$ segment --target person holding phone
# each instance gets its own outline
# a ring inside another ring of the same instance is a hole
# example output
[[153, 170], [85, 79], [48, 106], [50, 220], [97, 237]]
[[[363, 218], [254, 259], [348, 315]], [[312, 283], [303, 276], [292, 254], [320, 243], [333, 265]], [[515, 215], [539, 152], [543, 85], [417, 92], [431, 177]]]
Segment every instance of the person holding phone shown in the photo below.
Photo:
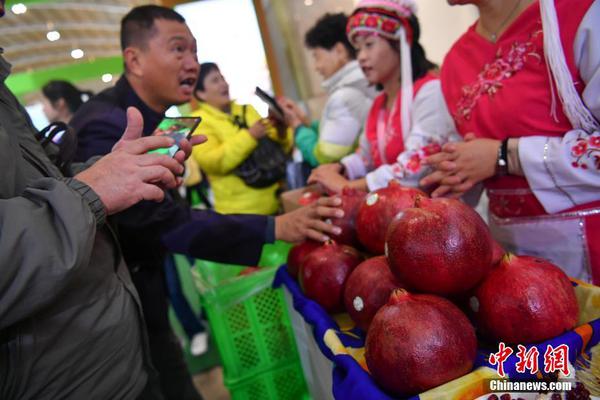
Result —
[[[140, 299], [145, 319], [152, 363], [159, 373], [152, 374], [141, 399], [199, 399], [183, 358], [180, 346], [171, 329], [168, 318], [168, 304], [164, 272], [164, 261], [168, 251], [186, 254], [193, 257], [233, 264], [254, 265], [258, 262], [264, 244], [279, 239], [294, 242], [310, 237], [316, 240], [325, 240], [338, 231], [321, 218], [335, 218], [342, 211], [330, 206], [339, 205], [340, 198], [325, 199], [319, 204], [277, 217], [257, 215], [222, 215], [211, 211], [193, 210], [180, 199], [176, 190], [169, 190], [160, 203], [143, 202], [123, 212], [114, 215], [111, 222], [117, 228], [119, 243]], [[196, 53], [196, 42], [182, 16], [167, 7], [147, 5], [133, 8], [121, 21], [121, 41], [125, 70], [124, 74], [115, 85], [92, 98], [81, 107], [70, 122], [78, 137], [78, 159], [85, 159], [90, 156], [106, 154], [120, 138], [126, 124], [126, 108], [133, 106], [141, 111], [143, 123], [139, 124], [144, 136], [151, 136], [169, 107], [187, 102], [191, 99], [199, 70]]]
[[215, 63], [202, 63], [193, 93], [199, 101], [199, 108], [192, 114], [202, 117], [203, 122], [195, 133], [204, 135], [209, 139], [204, 147], [196, 149], [192, 155], [207, 176], [214, 194], [214, 207], [216, 211], [227, 214], [238, 213], [251, 213], [271, 215], [278, 211], [279, 203], [277, 196], [280, 185], [279, 181], [267, 182], [264, 187], [253, 187], [236, 172], [261, 144], [261, 141], [270, 139], [278, 144], [285, 153], [289, 153], [293, 144], [292, 132], [283, 121], [273, 118], [263, 119], [251, 105], [242, 105], [231, 99], [228, 84]]
[[316, 70], [323, 79], [322, 86], [328, 95], [320, 121], [311, 121], [299, 105], [290, 99], [283, 97], [278, 100], [290, 120], [290, 126], [294, 129], [296, 147], [300, 150], [304, 161], [314, 168], [318, 165], [337, 162], [354, 150], [376, 92], [366, 79], [356, 59], [356, 50], [346, 36], [346, 28], [348, 17], [342, 13], [323, 15], [305, 35], [305, 45], [310, 50]]

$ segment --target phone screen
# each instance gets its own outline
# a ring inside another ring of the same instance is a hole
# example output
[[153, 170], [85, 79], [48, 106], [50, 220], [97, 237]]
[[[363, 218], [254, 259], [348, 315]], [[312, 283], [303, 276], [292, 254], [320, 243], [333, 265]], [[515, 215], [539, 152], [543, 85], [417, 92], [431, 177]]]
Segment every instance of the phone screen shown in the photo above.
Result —
[[174, 145], [168, 148], [161, 148], [150, 151], [149, 153], [155, 153], [168, 155], [172, 157], [176, 154], [179, 149], [179, 142], [183, 139], [189, 139], [194, 131], [201, 121], [201, 117], [165, 117], [159, 124], [155, 131], [154, 130], [153, 135], [166, 135], [172, 137], [176, 142]]

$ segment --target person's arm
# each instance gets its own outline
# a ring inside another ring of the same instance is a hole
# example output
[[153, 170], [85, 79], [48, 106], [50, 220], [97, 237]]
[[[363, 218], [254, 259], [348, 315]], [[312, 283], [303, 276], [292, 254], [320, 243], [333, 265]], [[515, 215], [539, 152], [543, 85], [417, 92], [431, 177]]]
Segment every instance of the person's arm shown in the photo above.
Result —
[[196, 258], [206, 259], [219, 262], [243, 265], [255, 265], [259, 258], [264, 244], [279, 240], [291, 242], [297, 242], [307, 239], [326, 241], [332, 236], [340, 233], [339, 228], [325, 222], [326, 219], [343, 217], [343, 211], [337, 208], [341, 205], [341, 200], [336, 197], [320, 198], [316, 203], [276, 217], [255, 215], [223, 215], [211, 211], [197, 210], [192, 211], [189, 219], [185, 222], [176, 224], [170, 229], [166, 230], [162, 236], [162, 242], [170, 252], [186, 254]]
[[418, 187], [420, 179], [431, 172], [431, 168], [421, 164], [423, 159], [440, 151], [443, 145], [449, 141], [457, 141], [462, 139], [455, 129], [454, 124], [445, 104], [441, 89], [439, 80], [435, 80], [424, 85], [415, 97], [411, 111], [411, 131], [405, 139], [405, 150], [400, 153], [395, 163], [383, 165], [366, 175], [367, 184], [370, 191], [376, 190], [387, 186], [388, 182], [393, 179], [398, 180], [403, 186]]
[[[570, 208], [578, 205], [600, 200], [600, 131], [588, 133], [581, 130], [570, 130], [562, 138], [538, 136], [518, 138], [518, 156], [520, 166], [531, 188], [546, 210], [551, 213]], [[586, 15], [579, 28], [574, 45], [576, 62], [582, 79], [586, 85], [582, 95], [584, 103], [596, 119], [600, 122], [600, 42], [598, 38], [600, 34], [600, 1], [595, 1]]]
[[[56, 298], [67, 285], [71, 276], [87, 265], [93, 246], [97, 227], [103, 224], [106, 216], [128, 207], [142, 199], [160, 200], [163, 191], [154, 184], [158, 183], [173, 188], [176, 183], [175, 175], [182, 171], [181, 158], [186, 154], [177, 154], [178, 161], [165, 156], [147, 155], [147, 151], [173, 144], [173, 139], [159, 137], [138, 139], [141, 133], [141, 114], [130, 111], [131, 122], [121, 140], [111, 153], [73, 179], [63, 178], [41, 177], [29, 183], [23, 181], [23, 170], [19, 169], [23, 163], [39, 164], [44, 162], [34, 157], [0, 126], [0, 167], [4, 172], [4, 179], [0, 180], [0, 265], [2, 269], [0, 276], [0, 330], [41, 309]], [[188, 155], [190, 150], [188, 143], [182, 143]], [[24, 190], [19, 189], [22, 184], [27, 184]], [[22, 161], [19, 154], [27, 154]]]
[[203, 122], [195, 134], [203, 134], [208, 138], [207, 142], [194, 148], [193, 153], [194, 158], [200, 167], [209, 175], [227, 175], [248, 158], [257, 145], [257, 140], [250, 133], [249, 129], [241, 129], [235, 134], [222, 141], [217, 134], [218, 127]]
[[318, 141], [314, 149], [314, 155], [319, 164], [323, 164], [337, 162], [351, 152], [356, 143], [365, 122], [363, 118], [370, 107], [371, 101], [360, 91], [349, 87], [340, 89], [333, 93], [328, 100], [321, 123]]
[[[57, 298], [67, 285], [71, 277], [88, 264], [96, 232], [96, 226], [103, 223], [105, 217], [104, 208], [95, 194], [88, 186], [73, 180], [59, 180], [51, 178], [43, 178], [34, 182], [19, 196], [0, 200], [0, 263], [2, 270], [0, 277], [0, 330], [5, 328], [38, 311]], [[8, 182], [3, 179], [3, 198], [6, 192]], [[6, 166], [7, 155], [2, 155], [2, 165]]]
[[353, 180], [365, 177], [367, 173], [373, 169], [373, 162], [371, 152], [371, 146], [364, 130], [360, 137], [359, 142], [359, 146], [354, 153], [343, 158], [340, 163], [343, 165], [346, 177], [350, 180]]

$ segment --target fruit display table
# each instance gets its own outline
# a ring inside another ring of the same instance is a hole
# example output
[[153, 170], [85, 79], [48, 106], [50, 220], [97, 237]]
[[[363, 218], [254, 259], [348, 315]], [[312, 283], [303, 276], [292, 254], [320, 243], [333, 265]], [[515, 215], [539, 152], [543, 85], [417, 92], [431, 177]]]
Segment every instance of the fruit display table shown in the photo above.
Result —
[[[326, 400], [331, 398], [348, 400], [355, 399], [366, 399], [391, 400], [394, 399], [381, 390], [369, 375], [364, 356], [364, 333], [356, 327], [346, 314], [329, 315], [318, 304], [304, 296], [298, 284], [288, 273], [285, 267], [281, 267], [276, 274], [273, 286], [285, 288], [287, 301], [305, 376], [313, 399]], [[535, 346], [539, 351], [539, 365], [544, 366], [544, 353], [547, 345], [558, 346], [567, 343], [569, 364], [579, 369], [589, 368], [591, 349], [600, 342], [600, 288], [580, 282], [573, 281], [580, 310], [580, 322], [577, 328], [550, 340], [536, 345], [527, 345], [527, 350]], [[424, 400], [437, 398], [454, 399], [487, 399], [486, 390], [486, 380], [498, 378], [496, 367], [490, 363], [490, 355], [499, 349], [479, 347], [474, 370], [465, 376], [410, 398]], [[509, 379], [523, 379], [534, 380], [536, 376], [517, 372], [516, 366], [518, 359], [514, 353], [504, 361], [504, 370]], [[518, 396], [525, 399], [530, 397]]]

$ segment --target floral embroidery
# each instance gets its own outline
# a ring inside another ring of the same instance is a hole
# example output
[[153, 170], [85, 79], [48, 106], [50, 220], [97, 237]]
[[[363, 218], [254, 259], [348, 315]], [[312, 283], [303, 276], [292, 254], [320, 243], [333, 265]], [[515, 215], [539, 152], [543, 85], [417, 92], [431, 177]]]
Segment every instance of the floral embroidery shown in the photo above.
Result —
[[401, 154], [397, 163], [392, 166], [392, 172], [396, 178], [402, 179], [409, 175], [416, 174], [421, 172], [422, 160], [433, 154], [439, 153], [442, 149], [441, 144], [430, 139], [429, 138], [429, 143], [423, 146], [418, 151], [408, 151]]
[[571, 148], [571, 156], [575, 159], [572, 163], [573, 168], [579, 168], [586, 170], [591, 167], [600, 170], [600, 134], [597, 133], [592, 136], [584, 134], [580, 134], [573, 142]]
[[470, 120], [472, 111], [481, 97], [485, 95], [492, 97], [504, 86], [503, 81], [511, 77], [524, 68], [527, 59], [532, 57], [541, 62], [543, 58], [539, 48], [534, 42], [543, 31], [539, 30], [532, 34], [529, 41], [522, 43], [517, 41], [513, 43], [507, 53], [503, 55], [503, 49], [499, 47], [494, 61], [485, 65], [483, 69], [479, 74], [476, 82], [470, 85], [465, 85], [462, 89], [462, 95], [457, 104], [457, 109], [454, 114], [455, 120], [459, 123], [465, 120]]

